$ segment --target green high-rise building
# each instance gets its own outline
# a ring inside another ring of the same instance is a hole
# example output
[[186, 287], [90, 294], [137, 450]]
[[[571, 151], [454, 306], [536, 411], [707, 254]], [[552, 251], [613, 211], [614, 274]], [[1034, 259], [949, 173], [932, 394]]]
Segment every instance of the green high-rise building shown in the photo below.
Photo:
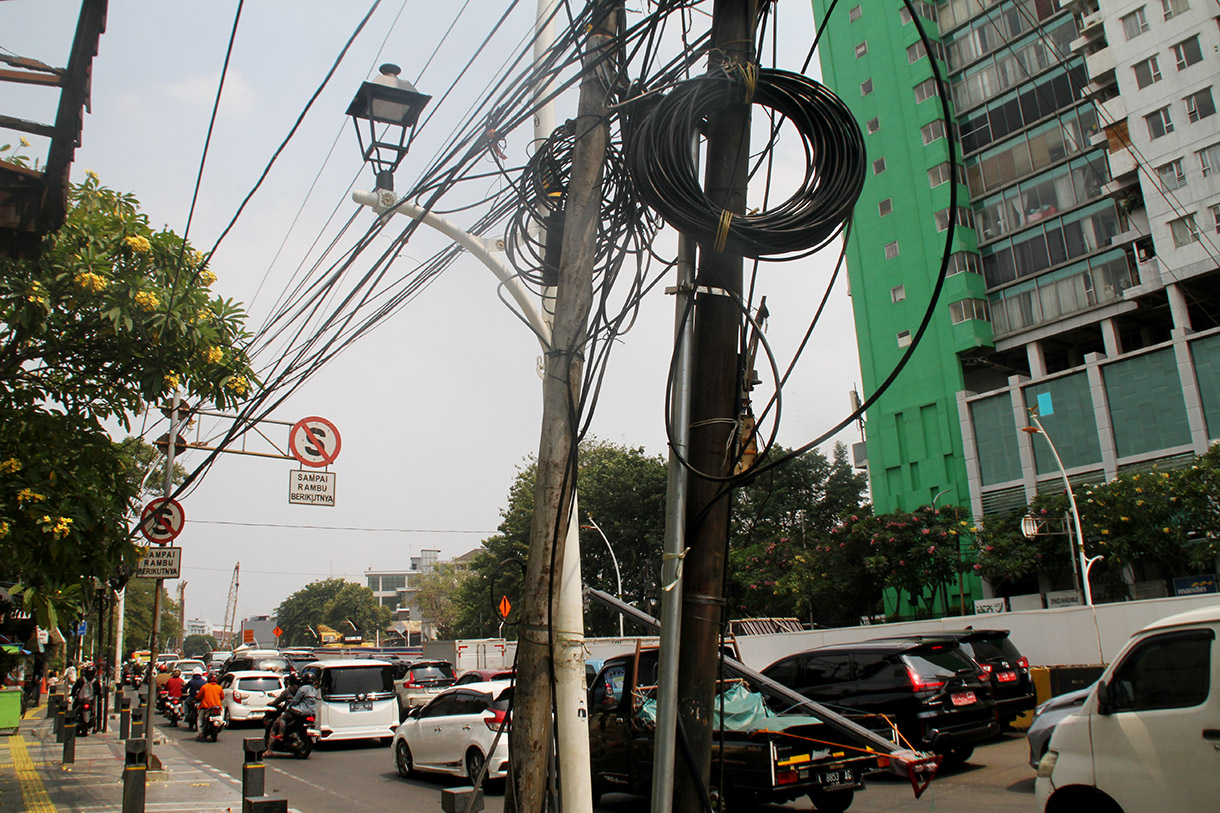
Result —
[[[1043, 439], [1021, 432], [1034, 404], [1054, 405], [1041, 416], [1072, 483], [1101, 482], [1126, 471], [1188, 460], [1220, 436], [1220, 249], [1220, 148], [1210, 84], [1220, 72], [1220, 37], [1211, 8], [1199, 0], [1118, 0], [1099, 9], [1096, 0], [914, 0], [913, 9], [934, 43], [928, 50], [902, 0], [849, 0], [836, 6], [819, 47], [824, 82], [846, 101], [865, 131], [869, 172], [847, 245], [847, 263], [865, 395], [884, 382], [915, 334], [934, 289], [950, 216], [957, 224], [948, 276], [927, 331], [904, 372], [866, 415], [866, 455], [876, 511], [955, 505], [975, 519], [1021, 509], [1041, 490], [1063, 488], [1060, 471]], [[946, 128], [932, 67], [935, 58], [949, 89], [952, 123]], [[950, 178], [950, 147], [958, 149], [962, 172]], [[813, 0], [815, 18], [821, 22], [829, 0]], [[958, 210], [949, 212], [950, 190], [957, 184]], [[1045, 593], [1064, 584], [1025, 586]]]

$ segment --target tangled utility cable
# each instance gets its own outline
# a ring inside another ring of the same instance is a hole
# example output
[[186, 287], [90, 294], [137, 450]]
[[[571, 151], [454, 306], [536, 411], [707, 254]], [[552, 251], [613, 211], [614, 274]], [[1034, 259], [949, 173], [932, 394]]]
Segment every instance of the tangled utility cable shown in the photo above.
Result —
[[[773, 69], [729, 69], [682, 81], [633, 126], [626, 158], [640, 197], [672, 226], [708, 247], [751, 258], [794, 259], [796, 255], [820, 248], [836, 235], [851, 212], [865, 181], [865, 146], [858, 125], [845, 104], [825, 86], [801, 74]], [[800, 187], [784, 202], [759, 213], [735, 214], [714, 205], [701, 187], [691, 149], [692, 140], [707, 117], [734, 103], [755, 103], [769, 107], [788, 119], [800, 135], [804, 146], [806, 171]]]

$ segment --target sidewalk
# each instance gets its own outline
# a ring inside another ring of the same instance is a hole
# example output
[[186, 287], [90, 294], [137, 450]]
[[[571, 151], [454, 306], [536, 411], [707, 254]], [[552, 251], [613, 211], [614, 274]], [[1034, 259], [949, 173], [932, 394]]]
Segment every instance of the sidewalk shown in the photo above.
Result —
[[[82, 811], [86, 813], [121, 812], [124, 745], [117, 735], [117, 715], [111, 718], [108, 732], [76, 739], [74, 765], [62, 766], [63, 745], [55, 741], [53, 721], [45, 718], [45, 705], [28, 711], [16, 734], [0, 737], [0, 813], [54, 813], [58, 811]], [[164, 770], [147, 772], [145, 809], [151, 813], [172, 813], [194, 811], [223, 811], [237, 813], [242, 809], [240, 778], [236, 779], [187, 756], [173, 741], [158, 743], [156, 754], [163, 764]]]

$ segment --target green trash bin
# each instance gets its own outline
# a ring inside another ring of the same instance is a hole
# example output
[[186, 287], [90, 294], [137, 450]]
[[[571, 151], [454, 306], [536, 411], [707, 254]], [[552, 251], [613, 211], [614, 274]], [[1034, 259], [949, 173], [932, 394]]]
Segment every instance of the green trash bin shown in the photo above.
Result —
[[9, 732], [16, 731], [20, 723], [21, 717], [21, 704], [22, 690], [18, 688], [5, 688], [0, 691], [0, 731]]

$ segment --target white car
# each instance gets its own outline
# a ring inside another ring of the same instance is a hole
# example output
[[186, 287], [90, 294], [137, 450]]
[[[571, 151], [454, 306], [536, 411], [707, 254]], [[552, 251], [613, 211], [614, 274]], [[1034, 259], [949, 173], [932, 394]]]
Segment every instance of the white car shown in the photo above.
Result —
[[508, 679], [454, 686], [440, 693], [423, 706], [411, 709], [395, 733], [393, 748], [396, 770], [404, 778], [417, 771], [464, 776], [474, 783], [487, 762], [486, 780], [506, 778], [509, 753], [507, 721], [514, 683]]
[[269, 706], [284, 689], [284, 679], [282, 675], [268, 671], [238, 671], [225, 674], [218, 681], [224, 692], [223, 707], [227, 725], [236, 722], [262, 720]]

